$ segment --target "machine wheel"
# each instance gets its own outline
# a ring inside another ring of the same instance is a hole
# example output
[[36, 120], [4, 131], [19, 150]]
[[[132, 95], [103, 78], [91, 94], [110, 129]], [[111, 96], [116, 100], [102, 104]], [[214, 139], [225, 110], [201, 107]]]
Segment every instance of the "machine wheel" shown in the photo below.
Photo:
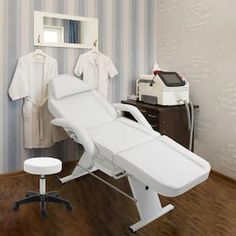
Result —
[[41, 210], [40, 215], [42, 219], [46, 219], [48, 216], [47, 212], [46, 211], [42, 211]]
[[66, 209], [70, 212], [74, 209], [73, 208], [71, 204], [67, 204], [69, 205], [66, 205]]
[[19, 209], [19, 205], [15, 203], [13, 207], [12, 208], [16, 213]]

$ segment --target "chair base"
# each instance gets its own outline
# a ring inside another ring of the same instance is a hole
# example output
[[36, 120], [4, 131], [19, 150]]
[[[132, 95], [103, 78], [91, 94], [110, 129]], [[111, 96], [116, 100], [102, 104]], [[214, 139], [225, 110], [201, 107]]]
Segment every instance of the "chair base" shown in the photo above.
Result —
[[141, 220], [129, 227], [130, 231], [134, 233], [135, 232], [148, 224], [162, 216], [173, 209], [175, 207], [174, 206], [170, 204], [164, 207], [162, 207], [158, 194], [141, 182], [134, 177], [132, 176], [128, 176], [128, 180], [134, 197], [137, 200], [136, 205], [139, 213], [140, 219]]
[[51, 202], [55, 203], [62, 204], [65, 206], [68, 211], [72, 211], [73, 208], [70, 202], [62, 198], [60, 198], [58, 192], [49, 192], [45, 194], [41, 194], [37, 192], [34, 192], [30, 191], [26, 193], [26, 197], [14, 203], [16, 204], [13, 205], [13, 209], [16, 213], [19, 209], [20, 205], [26, 204], [34, 202], [40, 202], [40, 214], [41, 218], [45, 219], [48, 215], [46, 209], [46, 202]]

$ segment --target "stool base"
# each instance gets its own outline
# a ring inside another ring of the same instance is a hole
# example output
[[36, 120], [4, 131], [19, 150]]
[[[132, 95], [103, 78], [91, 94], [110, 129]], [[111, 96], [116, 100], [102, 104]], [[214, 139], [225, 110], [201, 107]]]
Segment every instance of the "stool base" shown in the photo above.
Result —
[[43, 195], [37, 192], [34, 192], [30, 191], [26, 193], [26, 197], [18, 201], [13, 205], [13, 210], [18, 212], [20, 205], [27, 204], [33, 202], [40, 202], [40, 214], [43, 219], [47, 218], [48, 215], [46, 209], [46, 202], [51, 202], [65, 205], [65, 206], [68, 211], [72, 211], [72, 206], [70, 202], [62, 198], [60, 198], [58, 192], [49, 192]]

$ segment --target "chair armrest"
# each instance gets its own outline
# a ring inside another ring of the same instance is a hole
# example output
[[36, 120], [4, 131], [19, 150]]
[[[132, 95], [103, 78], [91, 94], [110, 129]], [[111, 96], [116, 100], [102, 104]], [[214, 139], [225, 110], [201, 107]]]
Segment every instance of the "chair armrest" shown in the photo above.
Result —
[[138, 123], [146, 127], [147, 128], [152, 129], [151, 125], [148, 122], [141, 112], [134, 106], [126, 104], [119, 103], [115, 103], [114, 105], [113, 103], [113, 107], [117, 110], [121, 112], [123, 111], [124, 112], [128, 112], [136, 119]]
[[51, 121], [51, 124], [64, 128], [64, 130], [68, 133], [70, 137], [74, 139], [75, 142], [82, 144], [89, 157], [87, 161], [86, 162], [88, 163], [83, 163], [83, 168], [87, 168], [86, 169], [90, 168], [94, 166], [94, 160], [97, 151], [94, 143], [90, 137], [87, 131], [82, 127], [69, 120], [62, 118], [56, 118]]

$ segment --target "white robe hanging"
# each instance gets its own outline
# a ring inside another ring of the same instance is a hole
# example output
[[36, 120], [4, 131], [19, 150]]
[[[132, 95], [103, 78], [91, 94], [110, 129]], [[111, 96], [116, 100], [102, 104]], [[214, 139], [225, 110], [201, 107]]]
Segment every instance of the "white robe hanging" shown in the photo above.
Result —
[[53, 118], [49, 111], [47, 106], [48, 92], [48, 84], [52, 78], [56, 76], [58, 68], [57, 61], [53, 58], [46, 55], [29, 54], [20, 58], [19, 59], [9, 90], [9, 95], [13, 101], [24, 97], [23, 112], [24, 140], [24, 146], [26, 149], [37, 148], [46, 148], [52, 146], [56, 142], [65, 139], [67, 136], [62, 129], [53, 126], [49, 123]]
[[107, 99], [108, 95], [108, 78], [112, 78], [118, 74], [118, 72], [111, 59], [107, 56], [99, 52], [95, 53], [93, 51], [89, 51], [79, 56], [75, 66], [74, 72], [79, 78], [83, 73], [83, 80], [90, 85], [91, 88], [96, 89], [97, 89], [102, 96]]

